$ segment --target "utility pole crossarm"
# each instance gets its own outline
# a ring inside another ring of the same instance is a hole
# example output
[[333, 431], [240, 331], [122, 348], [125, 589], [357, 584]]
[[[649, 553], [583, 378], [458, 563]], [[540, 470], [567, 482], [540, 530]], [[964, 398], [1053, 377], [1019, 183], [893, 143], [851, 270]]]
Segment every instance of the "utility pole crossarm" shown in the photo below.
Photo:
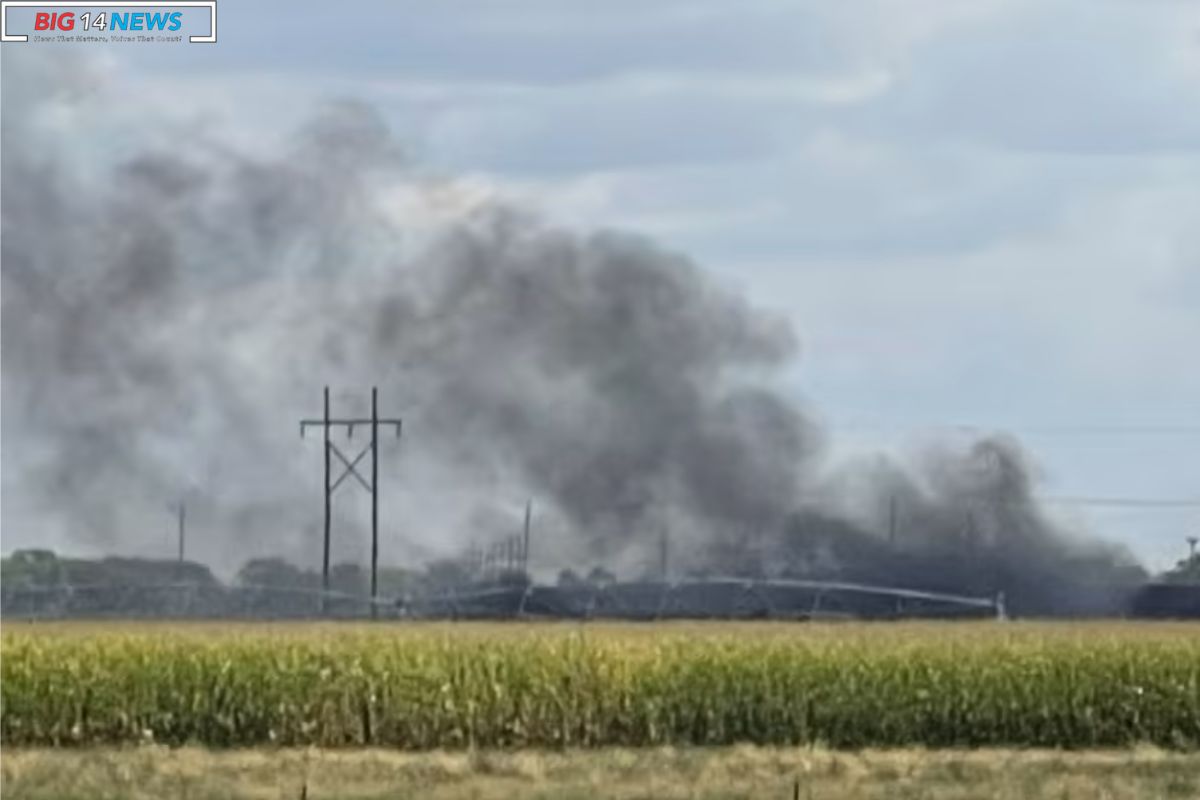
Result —
[[[359, 426], [371, 426], [373, 421], [369, 418], [343, 418], [341, 419], [331, 419], [327, 422], [329, 427], [343, 426], [347, 428], [348, 436], [352, 436], [354, 427]], [[401, 437], [402, 420], [398, 418], [381, 418], [377, 420], [378, 426], [393, 425], [396, 438]], [[303, 438], [308, 427], [323, 428], [327, 423], [321, 419], [302, 419], [300, 423], [300, 434]]]

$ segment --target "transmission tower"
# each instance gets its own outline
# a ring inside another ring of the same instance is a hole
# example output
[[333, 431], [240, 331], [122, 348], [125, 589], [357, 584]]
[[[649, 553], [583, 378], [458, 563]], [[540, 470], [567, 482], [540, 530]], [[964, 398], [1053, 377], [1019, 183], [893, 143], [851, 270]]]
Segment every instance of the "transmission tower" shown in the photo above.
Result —
[[[378, 613], [378, 515], [379, 510], [378, 485], [378, 432], [380, 425], [393, 426], [397, 440], [401, 434], [402, 420], [398, 418], [381, 419], [378, 415], [378, 391], [376, 386], [371, 389], [371, 416], [367, 418], [332, 418], [330, 414], [330, 393], [328, 385], [324, 389], [324, 411], [322, 419], [301, 419], [300, 432], [302, 439], [308, 427], [322, 427], [324, 439], [324, 522], [321, 612], [325, 612], [329, 590], [332, 495], [346, 478], [352, 476], [369, 492], [371, 499], [371, 614], [374, 619]], [[345, 427], [348, 439], [352, 437], [355, 426], [368, 426], [370, 431], [370, 441], [353, 459], [349, 459], [330, 439], [330, 428]], [[358, 470], [358, 465], [367, 453], [371, 453], [371, 476], [369, 482]], [[331, 456], [336, 456], [343, 467], [341, 474], [331, 482]]]

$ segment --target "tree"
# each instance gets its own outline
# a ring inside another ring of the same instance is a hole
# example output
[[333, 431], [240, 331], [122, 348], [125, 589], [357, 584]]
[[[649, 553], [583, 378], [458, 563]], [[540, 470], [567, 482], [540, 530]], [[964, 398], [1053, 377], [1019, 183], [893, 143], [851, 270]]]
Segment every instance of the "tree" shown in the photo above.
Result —
[[438, 559], [427, 564], [425, 578], [428, 588], [435, 593], [445, 592], [465, 585], [470, 582], [470, 575], [462, 563], [454, 559]]
[[10, 588], [59, 585], [65, 581], [63, 566], [53, 551], [40, 549], [16, 550], [11, 557], [0, 560], [0, 582]]
[[250, 559], [239, 569], [234, 582], [241, 587], [266, 587], [296, 589], [305, 587], [309, 583], [307, 574], [280, 557]]
[[614, 574], [600, 566], [595, 566], [589, 571], [586, 581], [594, 586], [602, 587], [610, 585], [616, 582], [616, 578]]
[[1200, 555], [1193, 555], [1185, 559], [1181, 559], [1173, 569], [1168, 571], [1161, 576], [1162, 581], [1168, 583], [1200, 583]]

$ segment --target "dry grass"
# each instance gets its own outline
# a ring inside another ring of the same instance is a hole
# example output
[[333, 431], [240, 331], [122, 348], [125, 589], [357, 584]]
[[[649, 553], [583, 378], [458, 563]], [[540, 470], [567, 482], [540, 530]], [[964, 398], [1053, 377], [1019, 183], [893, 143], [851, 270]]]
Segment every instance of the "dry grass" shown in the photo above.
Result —
[[801, 798], [896, 799], [995, 798], [999, 800], [1140, 800], [1200, 797], [1200, 756], [1149, 749], [1065, 752], [1026, 750], [929, 751], [916, 749], [849, 751], [739, 747], [714, 749], [613, 749], [582, 751], [448, 752], [408, 754], [382, 750], [261, 749], [224, 751], [146, 747], [127, 749], [7, 751], [1, 757], [4, 798], [108, 798], [118, 800], [249, 798], [267, 799], [427, 798], [431, 800], [499, 800], [503, 798], [569, 798], [581, 800], [790, 798], [797, 781]]

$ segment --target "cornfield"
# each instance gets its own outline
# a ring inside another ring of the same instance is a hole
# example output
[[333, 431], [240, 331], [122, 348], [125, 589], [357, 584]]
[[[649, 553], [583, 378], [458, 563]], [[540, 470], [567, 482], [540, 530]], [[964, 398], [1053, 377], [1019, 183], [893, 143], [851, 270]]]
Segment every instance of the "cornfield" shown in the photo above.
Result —
[[1101, 747], [1148, 743], [1178, 748], [1200, 746], [1200, 628], [1181, 624], [1029, 624], [981, 623], [853, 624], [454, 625], [432, 624], [341, 626], [314, 624], [260, 625], [52, 624], [24, 628], [9, 622], [3, 634], [1, 735], [8, 746], [117, 744], [148, 741], [230, 747], [261, 744], [339, 746], [374, 744], [401, 748], [548, 747], [817, 743], [835, 747], [1008, 745], [1012, 746]]

